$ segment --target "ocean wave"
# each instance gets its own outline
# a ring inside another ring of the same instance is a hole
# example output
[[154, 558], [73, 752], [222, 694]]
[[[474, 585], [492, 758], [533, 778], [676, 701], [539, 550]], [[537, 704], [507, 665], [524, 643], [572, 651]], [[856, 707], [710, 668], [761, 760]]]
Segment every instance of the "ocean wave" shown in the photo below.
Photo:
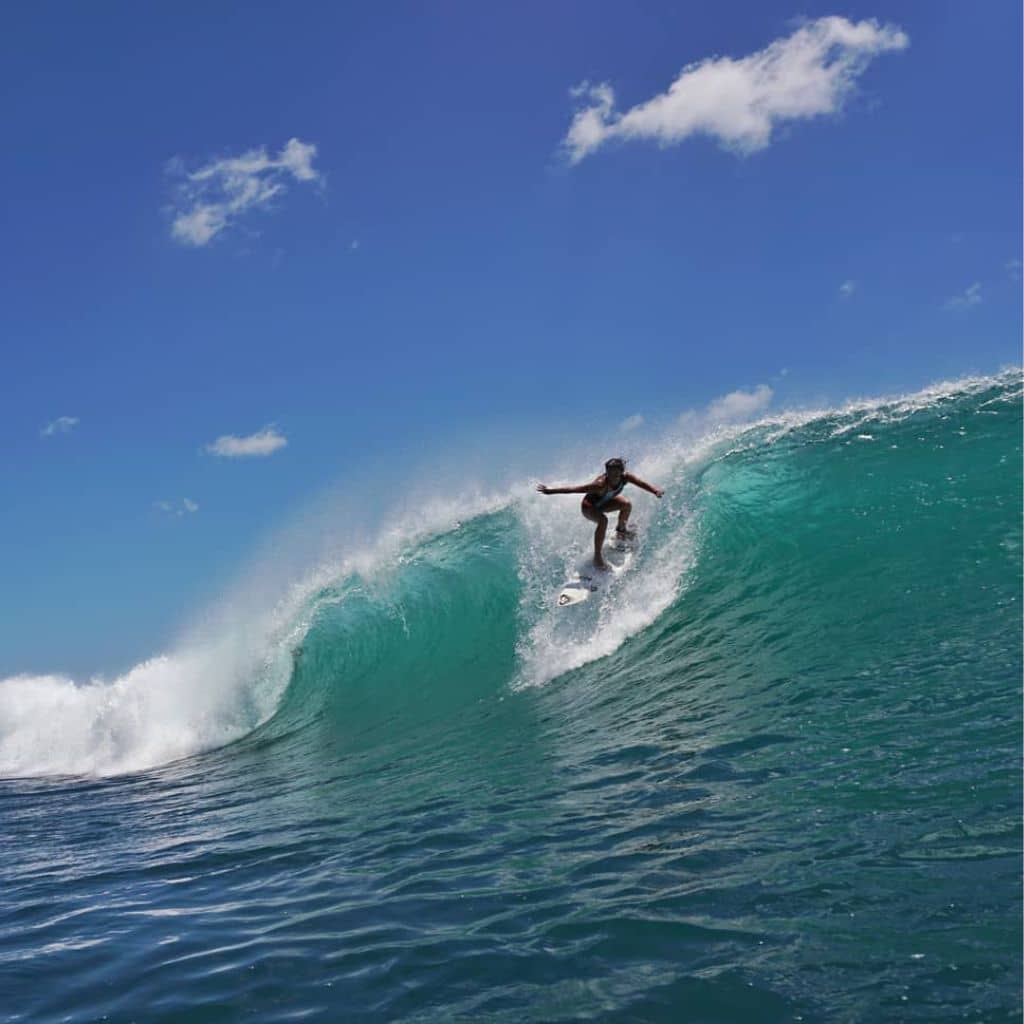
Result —
[[[838, 409], [791, 411], [741, 425], [691, 424], [652, 443], [631, 464], [638, 473], [667, 487], [662, 503], [640, 494], [635, 502], [641, 533], [634, 567], [601, 598], [567, 610], [553, 604], [558, 585], [587, 554], [592, 540], [573, 499], [540, 499], [525, 480], [501, 493], [438, 498], [386, 523], [372, 538], [296, 574], [267, 601], [244, 600], [244, 584], [176, 646], [115, 678], [79, 681], [60, 675], [20, 675], [0, 681], [0, 775], [124, 774], [252, 737], [273, 737], [325, 716], [352, 743], [373, 743], [382, 729], [408, 729], [443, 717], [484, 692], [536, 687], [610, 659], [601, 671], [633, 671], [660, 658], [713, 656], [723, 645], [760, 643], [766, 653], [796, 641], [809, 647], [848, 628], [894, 630], [909, 612], [901, 594], [927, 603], [922, 574], [941, 580], [950, 531], [966, 531], [977, 538], [974, 549], [1019, 560], [1019, 456], [1021, 376], [1013, 369], [999, 375], [944, 383], [911, 395], [851, 402]], [[590, 467], [564, 463], [565, 477], [586, 477]]]

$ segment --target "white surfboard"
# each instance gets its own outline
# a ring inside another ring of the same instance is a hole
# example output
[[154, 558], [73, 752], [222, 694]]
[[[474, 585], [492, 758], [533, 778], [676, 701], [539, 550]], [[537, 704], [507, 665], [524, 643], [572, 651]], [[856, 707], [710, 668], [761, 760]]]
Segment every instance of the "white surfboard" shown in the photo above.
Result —
[[581, 603], [603, 590], [618, 576], [627, 569], [633, 558], [633, 540], [614, 537], [606, 538], [602, 553], [605, 562], [609, 568], [604, 572], [593, 567], [592, 559], [587, 559], [562, 587], [558, 596], [557, 603], [560, 608]]

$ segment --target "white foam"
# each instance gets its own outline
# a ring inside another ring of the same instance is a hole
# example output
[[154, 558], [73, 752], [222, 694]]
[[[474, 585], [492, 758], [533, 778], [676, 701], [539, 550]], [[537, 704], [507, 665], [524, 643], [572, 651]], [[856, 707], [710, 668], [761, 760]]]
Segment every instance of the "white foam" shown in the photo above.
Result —
[[207, 675], [193, 658], [163, 655], [147, 660], [115, 680], [95, 679], [84, 685], [62, 676], [16, 676], [0, 683], [0, 771], [5, 775], [72, 774], [107, 774], [129, 771], [172, 760], [203, 746], [212, 746], [232, 739], [232, 730], [219, 714], [219, 689], [196, 684]]
[[[294, 615], [297, 593], [245, 630], [229, 631], [212, 642], [183, 646], [174, 652], [156, 656], [111, 679], [96, 677], [82, 683], [61, 675], [22, 675], [0, 681], [0, 774], [7, 776], [83, 774], [108, 775], [141, 770], [235, 740], [271, 715], [291, 673], [291, 649], [306, 623]], [[292, 615], [282, 606], [292, 604]]]

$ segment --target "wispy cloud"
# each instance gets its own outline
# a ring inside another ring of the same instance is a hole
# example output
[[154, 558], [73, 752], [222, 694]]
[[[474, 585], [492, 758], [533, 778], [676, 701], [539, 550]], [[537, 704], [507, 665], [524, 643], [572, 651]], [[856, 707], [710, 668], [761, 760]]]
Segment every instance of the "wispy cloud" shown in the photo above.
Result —
[[626, 418], [619, 425], [619, 431], [623, 433], [631, 432], [636, 430], [644, 424], [645, 420], [641, 414], [637, 413]]
[[770, 404], [774, 393], [772, 388], [764, 383], [747, 392], [741, 389], [729, 393], [709, 403], [706, 414], [708, 418], [714, 421], [726, 421], [731, 422], [749, 419], [766, 409]]
[[981, 282], [975, 282], [966, 288], [964, 292], [953, 296], [946, 301], [945, 308], [953, 310], [965, 310], [981, 304], [982, 300], [981, 287]]
[[874, 18], [855, 22], [833, 15], [807, 23], [788, 36], [775, 40], [762, 50], [742, 58], [714, 57], [686, 66], [666, 91], [622, 113], [616, 112], [614, 91], [608, 83], [583, 83], [571, 90], [571, 96], [586, 103], [575, 115], [562, 145], [571, 163], [576, 164], [610, 140], [652, 140], [663, 146], [675, 145], [696, 134], [710, 135], [728, 150], [744, 155], [768, 147], [776, 123], [837, 113], [855, 88], [856, 81], [874, 58], [886, 52], [902, 50], [909, 45], [909, 36], [896, 26], [879, 24]]
[[163, 500], [154, 502], [154, 508], [165, 514], [180, 518], [187, 514], [193, 514], [199, 511], [199, 505], [194, 501], [186, 497], [178, 501], [169, 501]]
[[1011, 259], [1005, 264], [1005, 268], [1011, 280], [1017, 282], [1021, 281], [1022, 271], [1022, 263], [1020, 259]]
[[171, 229], [172, 236], [184, 245], [204, 247], [248, 211], [267, 206], [286, 191], [289, 178], [301, 183], [311, 183], [322, 179], [312, 165], [317, 146], [291, 138], [276, 157], [270, 156], [264, 146], [249, 150], [239, 156], [216, 159], [194, 171], [186, 172], [180, 157], [170, 162], [169, 172], [180, 180], [177, 185]]
[[45, 426], [40, 432], [42, 437], [50, 437], [57, 434], [70, 432], [79, 422], [79, 417], [61, 416], [56, 419]]
[[287, 445], [287, 439], [271, 424], [257, 432], [247, 436], [223, 435], [203, 448], [205, 453], [223, 457], [245, 457], [268, 456]]
[[761, 384], [750, 390], [739, 389], [712, 400], [702, 411], [688, 410], [681, 414], [678, 419], [679, 426], [687, 430], [705, 429], [714, 424], [743, 422], [754, 418], [768, 408], [774, 396], [774, 390], [766, 384]]
[[844, 298], [849, 298], [853, 295], [857, 288], [857, 283], [851, 279], [843, 282], [839, 287], [839, 293]]

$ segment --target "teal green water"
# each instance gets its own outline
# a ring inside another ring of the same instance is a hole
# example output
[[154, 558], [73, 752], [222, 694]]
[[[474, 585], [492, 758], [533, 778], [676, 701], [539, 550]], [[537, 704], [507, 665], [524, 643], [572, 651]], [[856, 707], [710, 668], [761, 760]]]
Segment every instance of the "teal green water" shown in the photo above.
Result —
[[[180, 682], [192, 662], [162, 664], [85, 697], [49, 678], [0, 681], [0, 830], [0, 1018], [11, 1021], [995, 1021], [1021, 1018], [1021, 386], [1016, 372], [890, 402], [791, 418], [648, 454], [668, 496], [646, 512], [635, 566], [601, 601], [558, 611], [551, 599], [587, 541], [571, 509], [521, 497], [403, 546], [377, 562], [306, 588], [278, 635], [288, 641], [222, 693], [206, 675]], [[131, 695], [149, 673], [172, 680], [217, 728], [188, 733], [169, 710]], [[89, 726], [72, 736], [64, 716], [70, 706]]]

